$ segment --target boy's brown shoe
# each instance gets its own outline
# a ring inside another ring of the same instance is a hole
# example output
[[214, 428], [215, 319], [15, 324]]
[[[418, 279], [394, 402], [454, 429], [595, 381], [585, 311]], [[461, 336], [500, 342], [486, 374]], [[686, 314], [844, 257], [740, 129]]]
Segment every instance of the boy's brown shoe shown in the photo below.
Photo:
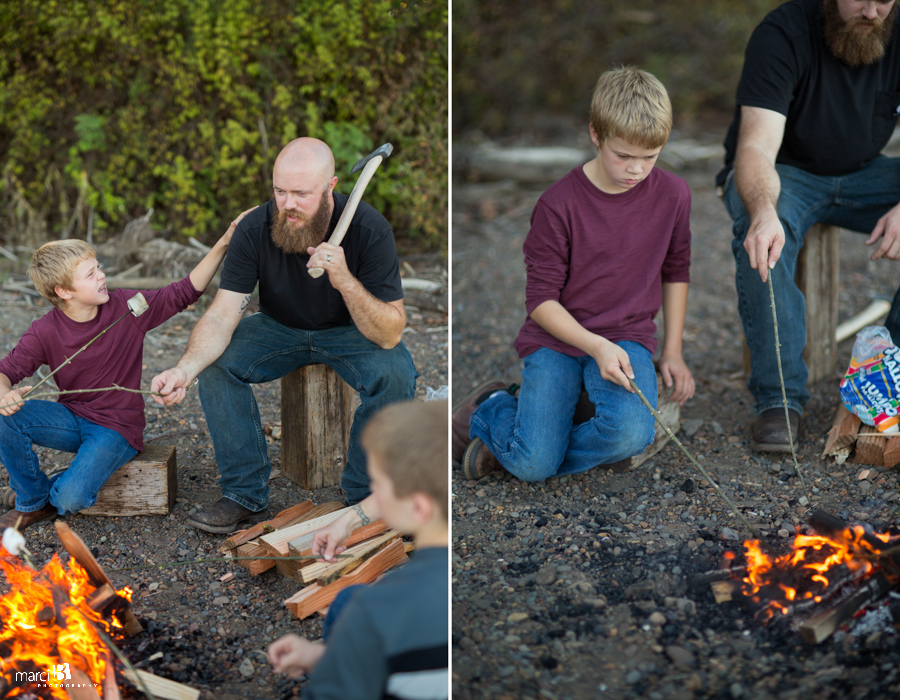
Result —
[[465, 451], [470, 442], [469, 433], [469, 425], [471, 417], [479, 405], [493, 393], [507, 388], [506, 384], [498, 380], [492, 380], [481, 383], [460, 400], [453, 410], [451, 422], [452, 439], [451, 450], [452, 459], [456, 462], [461, 462]]
[[477, 480], [493, 472], [503, 470], [502, 466], [483, 441], [478, 438], [474, 438], [466, 449], [463, 457], [462, 464], [463, 472], [467, 479]]
[[15, 527], [18, 522], [18, 530], [22, 531], [31, 525], [38, 522], [58, 517], [58, 512], [55, 506], [49, 503], [39, 510], [28, 512], [22, 512], [13, 508], [0, 517], [0, 532], [9, 527]]
[[[791, 453], [791, 446], [788, 436], [788, 429], [783, 406], [764, 410], [757, 418], [752, 426], [750, 447], [755, 451], [764, 452]], [[799, 428], [800, 416], [798, 411], [789, 408], [790, 426], [794, 444], [794, 450], [799, 449]]]

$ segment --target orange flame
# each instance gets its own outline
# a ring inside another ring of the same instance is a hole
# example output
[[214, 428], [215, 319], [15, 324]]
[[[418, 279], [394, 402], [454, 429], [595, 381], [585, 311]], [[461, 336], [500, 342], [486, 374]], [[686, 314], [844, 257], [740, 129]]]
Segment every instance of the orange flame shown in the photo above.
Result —
[[[842, 567], [842, 571], [851, 573], [856, 578], [864, 577], [873, 571], [876, 565], [865, 555], [877, 553], [865, 539], [866, 530], [858, 525], [847, 528], [831, 537], [798, 534], [794, 538], [791, 551], [779, 556], [770, 556], [763, 551], [758, 540], [751, 540], [744, 543], [746, 557], [746, 574], [743, 578], [743, 594], [757, 603], [766, 602], [770, 608], [763, 612], [763, 617], [768, 620], [778, 610], [787, 615], [790, 611], [790, 603], [796, 600], [812, 599], [818, 602], [822, 593], [833, 583], [836, 567]], [[874, 534], [876, 538], [886, 543], [896, 539], [888, 534]]]
[[[6, 697], [14, 697], [26, 691], [23, 681], [28, 674], [43, 673], [48, 680], [46, 687], [54, 698], [65, 700], [68, 696], [60, 683], [49, 672], [61, 663], [84, 671], [98, 687], [106, 674], [106, 648], [91, 623], [112, 636], [121, 625], [115, 620], [108, 621], [88, 606], [87, 598], [95, 589], [85, 570], [71, 558], [66, 569], [55, 554], [40, 572], [26, 567], [0, 547], [0, 565], [11, 588], [10, 592], [0, 598], [0, 676], [5, 677], [10, 687]], [[117, 593], [130, 601], [132, 592], [127, 587]], [[52, 619], [41, 621], [52, 613]]]

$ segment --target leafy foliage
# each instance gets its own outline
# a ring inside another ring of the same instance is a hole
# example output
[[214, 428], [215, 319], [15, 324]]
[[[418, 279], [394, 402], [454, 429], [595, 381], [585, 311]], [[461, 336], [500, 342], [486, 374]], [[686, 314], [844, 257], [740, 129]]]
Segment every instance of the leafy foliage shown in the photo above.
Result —
[[0, 204], [9, 216], [8, 238], [33, 245], [42, 238], [83, 234], [89, 209], [95, 208], [94, 230], [120, 231], [125, 222], [155, 207], [154, 223], [186, 236], [218, 235], [238, 212], [271, 197], [271, 165], [283, 145], [301, 134], [321, 138], [334, 148], [340, 191], [350, 192], [354, 180], [347, 177], [352, 164], [386, 140], [396, 148], [367, 189], [366, 199], [383, 211], [407, 245], [437, 249], [447, 246], [448, 12], [441, 0], [337, 0], [325, 3], [236, 0], [21, 0], [0, 5]]
[[619, 64], [632, 64], [654, 73], [667, 86], [678, 120], [689, 119], [706, 109], [731, 111], [746, 44], [754, 27], [783, 0], [669, 0], [663, 4], [655, 0], [511, 0], [500, 4], [484, 0], [453, 0], [453, 130], [476, 127], [488, 134], [499, 134], [519, 124], [518, 115], [542, 111], [587, 116], [594, 82], [604, 70]]

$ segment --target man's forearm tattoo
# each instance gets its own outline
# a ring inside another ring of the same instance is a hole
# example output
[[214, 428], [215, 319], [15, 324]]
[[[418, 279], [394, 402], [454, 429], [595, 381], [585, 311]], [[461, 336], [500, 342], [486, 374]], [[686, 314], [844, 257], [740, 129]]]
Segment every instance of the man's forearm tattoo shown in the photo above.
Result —
[[358, 504], [353, 506], [353, 510], [359, 515], [361, 522], [361, 526], [367, 525], [372, 521], [365, 513], [362, 507]]
[[250, 302], [252, 295], [248, 295], [242, 300], [240, 310], [242, 312], [246, 309]]

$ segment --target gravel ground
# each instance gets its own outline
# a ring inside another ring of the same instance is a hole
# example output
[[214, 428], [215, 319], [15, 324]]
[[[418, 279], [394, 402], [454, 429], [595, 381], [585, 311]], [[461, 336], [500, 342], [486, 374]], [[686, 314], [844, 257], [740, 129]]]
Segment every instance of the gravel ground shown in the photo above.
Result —
[[[65, 518], [71, 528], [86, 542], [117, 587], [128, 585], [134, 589], [133, 609], [146, 631], [119, 643], [131, 661], [147, 670], [203, 690], [202, 699], [287, 698], [298, 694], [303, 683], [275, 675], [265, 658], [269, 643], [289, 632], [315, 639], [322, 635], [318, 616], [299, 622], [288, 613], [282, 602], [300, 587], [273, 569], [255, 578], [244, 569], [224, 562], [116, 573], [117, 569], [155, 563], [221, 557], [217, 550], [225, 538], [200, 531], [185, 524], [186, 515], [219, 499], [218, 472], [197, 391], [192, 391], [181, 405], [163, 410], [147, 398], [145, 443], [177, 445], [178, 495], [176, 506], [168, 517], [97, 517], [78, 515]], [[409, 324], [403, 336], [420, 372], [416, 397], [423, 398], [427, 389], [448, 385], [446, 301], [413, 309], [411, 297], [407, 299]], [[204, 307], [204, 299], [192, 309], [180, 314], [146, 336], [143, 383], [148, 389], [151, 377], [175, 363]], [[32, 321], [47, 311], [48, 305], [17, 293], [1, 292], [0, 301], [1, 353], [5, 355]], [[269, 445], [273, 465], [269, 511], [270, 515], [309, 498], [316, 504], [344, 499], [338, 487], [307, 491], [281, 476], [279, 442]], [[62, 549], [52, 524], [40, 523], [26, 531], [27, 544], [41, 564]], [[421, 255], [404, 258], [404, 274], [447, 284], [446, 263], [441, 257]], [[280, 386], [276, 382], [255, 387], [264, 425], [280, 421]], [[70, 455], [39, 448], [43, 468], [67, 463]], [[218, 578], [231, 571], [236, 577], [223, 585]], [[163, 655], [152, 663], [143, 663], [158, 651]], [[0, 485], [8, 483], [5, 470], [1, 470]], [[9, 592], [6, 583], [0, 583], [0, 593]]]
[[[689, 576], [718, 568], [726, 551], [741, 552], [746, 531], [689, 461], [671, 444], [639, 468], [623, 474], [601, 469], [539, 483], [523, 483], [506, 474], [492, 474], [474, 483], [453, 472], [453, 685], [455, 698], [527, 699], [532, 698], [900, 698], [897, 635], [890, 623], [871, 631], [859, 626], [816, 647], [806, 646], [788, 625], [764, 627], [736, 604], [716, 605], [708, 587], [690, 587]], [[790, 457], [760, 456], [748, 449], [753, 403], [742, 377], [742, 338], [734, 288], [730, 220], [711, 187], [717, 161], [679, 172], [693, 188], [693, 265], [684, 354], [697, 382], [697, 395], [683, 407], [680, 438], [760, 531], [765, 546], [781, 552], [810, 515]], [[488, 377], [518, 382], [521, 364], [510, 346], [524, 318], [524, 268], [521, 251], [532, 207], [544, 186], [465, 181], [459, 172], [453, 184], [453, 388], [458, 397]], [[868, 480], [857, 480], [861, 466], [820, 457], [839, 400], [838, 383], [850, 355], [852, 339], [841, 344], [833, 376], [815, 385], [801, 425], [800, 469], [812, 490], [812, 505], [883, 532], [897, 522], [900, 483], [895, 471], [876, 468]], [[865, 307], [873, 296], [892, 294], [898, 277], [895, 263], [869, 263], [862, 236], [844, 231], [841, 242], [841, 320]], [[571, 146], [577, 133], [570, 130], [559, 142]], [[712, 133], [705, 141], [719, 142], [722, 134]]]

